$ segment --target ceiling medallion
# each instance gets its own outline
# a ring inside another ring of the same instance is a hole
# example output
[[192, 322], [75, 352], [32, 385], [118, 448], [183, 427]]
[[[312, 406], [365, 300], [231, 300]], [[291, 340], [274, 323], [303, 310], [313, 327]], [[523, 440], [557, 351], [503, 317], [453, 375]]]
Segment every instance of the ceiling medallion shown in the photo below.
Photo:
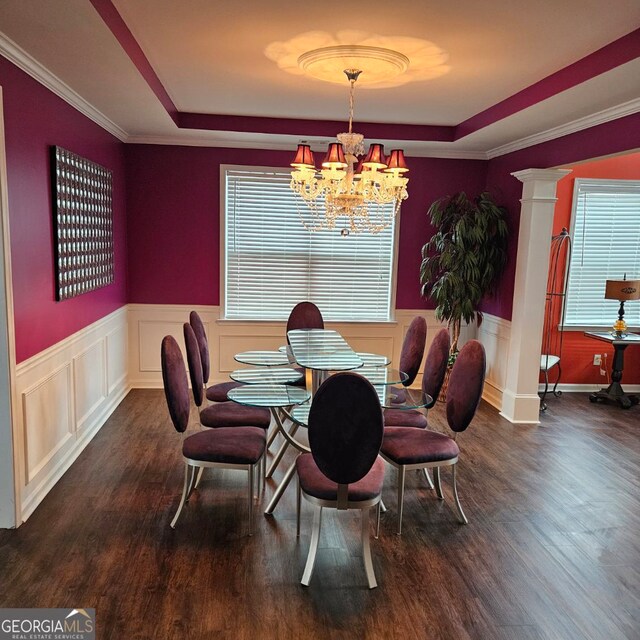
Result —
[[308, 51], [300, 55], [297, 62], [300, 68], [308, 75], [323, 81], [334, 82], [345, 69], [356, 69], [362, 72], [362, 79], [360, 85], [373, 85], [388, 81], [405, 72], [409, 67], [410, 61], [408, 57], [403, 54], [393, 50], [380, 47], [357, 45], [338, 45], [319, 48]]

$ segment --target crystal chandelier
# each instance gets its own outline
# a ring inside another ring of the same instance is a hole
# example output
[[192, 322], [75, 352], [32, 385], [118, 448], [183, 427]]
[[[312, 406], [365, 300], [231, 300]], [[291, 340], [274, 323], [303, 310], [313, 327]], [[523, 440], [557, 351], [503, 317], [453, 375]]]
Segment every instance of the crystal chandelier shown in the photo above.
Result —
[[330, 230], [344, 224], [341, 230], [342, 235], [366, 231], [376, 234], [389, 225], [399, 210], [401, 204], [408, 196], [407, 190], [408, 178], [403, 176], [408, 170], [402, 150], [396, 149], [385, 159], [383, 145], [377, 143], [371, 144], [365, 157], [361, 160], [357, 157], [364, 155], [364, 135], [352, 131], [355, 83], [361, 73], [359, 69], [346, 69], [344, 72], [350, 82], [349, 103], [349, 132], [337, 134], [338, 142], [330, 143], [327, 153], [322, 163], [320, 171], [316, 170], [313, 154], [308, 144], [299, 144], [292, 166], [290, 187], [300, 199], [299, 213], [303, 224], [309, 231]]

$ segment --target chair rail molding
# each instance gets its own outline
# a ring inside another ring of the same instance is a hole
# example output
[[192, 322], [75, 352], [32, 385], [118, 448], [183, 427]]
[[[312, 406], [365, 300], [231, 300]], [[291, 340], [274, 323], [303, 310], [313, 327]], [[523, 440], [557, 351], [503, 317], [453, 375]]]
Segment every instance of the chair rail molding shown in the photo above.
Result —
[[501, 415], [514, 424], [538, 424], [540, 401], [538, 394], [539, 364], [541, 349], [547, 275], [547, 270], [539, 267], [548, 264], [556, 195], [557, 182], [568, 174], [570, 170], [550, 169], [528, 169], [511, 174], [523, 183], [512, 315], [505, 384]]
[[126, 305], [21, 363], [16, 366], [16, 394], [18, 398], [14, 420], [15, 442], [18, 449], [18, 463], [17, 476], [21, 494], [20, 522], [25, 521], [99, 430], [129, 390], [127, 362], [128, 341], [128, 310]]

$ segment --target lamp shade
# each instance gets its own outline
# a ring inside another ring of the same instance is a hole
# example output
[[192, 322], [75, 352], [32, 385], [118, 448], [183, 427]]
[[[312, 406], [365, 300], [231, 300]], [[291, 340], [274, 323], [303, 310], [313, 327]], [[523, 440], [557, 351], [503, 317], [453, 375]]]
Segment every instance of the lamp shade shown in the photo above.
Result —
[[322, 166], [327, 169], [338, 169], [347, 167], [347, 163], [344, 154], [342, 143], [330, 143], [327, 153], [322, 163]]
[[296, 156], [291, 164], [292, 167], [299, 168], [315, 168], [315, 162], [314, 157], [309, 145], [299, 144], [297, 148]]
[[606, 280], [605, 299], [611, 299], [621, 301], [636, 300], [640, 299], [640, 280]]
[[387, 167], [386, 171], [394, 171], [398, 173], [404, 173], [409, 171], [409, 170], [406, 164], [404, 154], [402, 150], [396, 149], [391, 151], [391, 152], [387, 159]]
[[364, 168], [386, 169], [387, 167], [386, 160], [384, 156], [384, 148], [382, 144], [376, 143], [370, 145], [367, 155], [362, 163]]

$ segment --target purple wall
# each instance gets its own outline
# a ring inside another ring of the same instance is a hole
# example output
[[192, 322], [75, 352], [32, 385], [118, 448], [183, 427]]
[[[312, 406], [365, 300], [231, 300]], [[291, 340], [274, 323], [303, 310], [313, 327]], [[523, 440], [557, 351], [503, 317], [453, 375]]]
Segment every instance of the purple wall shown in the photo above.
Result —
[[[220, 164], [288, 167], [294, 152], [168, 146], [128, 145], [126, 149], [129, 301], [137, 303], [190, 304], [220, 304], [220, 218]], [[421, 298], [419, 282], [420, 249], [431, 235], [426, 213], [429, 204], [438, 197], [462, 190], [474, 195], [485, 186], [486, 161], [409, 158], [410, 173], [409, 198], [402, 207], [400, 230], [397, 300], [397, 308], [429, 308], [433, 306]]]
[[[123, 144], [6, 60], [0, 56], [0, 84], [3, 89], [6, 147], [17, 362], [22, 361], [68, 336], [124, 305], [127, 300]], [[50, 145], [59, 145], [113, 170], [115, 279], [112, 285], [63, 302], [55, 302], [55, 289], [49, 149]]]
[[497, 201], [508, 208], [510, 232], [509, 260], [499, 286], [496, 298], [485, 300], [482, 306], [484, 311], [506, 319], [511, 319], [514, 287], [516, 254], [520, 212], [520, 200], [522, 192], [522, 183], [512, 176], [512, 172], [530, 168], [547, 168], [570, 164], [627, 151], [640, 147], [640, 114], [637, 113], [626, 117], [493, 159], [488, 163], [487, 188], [495, 196]]

